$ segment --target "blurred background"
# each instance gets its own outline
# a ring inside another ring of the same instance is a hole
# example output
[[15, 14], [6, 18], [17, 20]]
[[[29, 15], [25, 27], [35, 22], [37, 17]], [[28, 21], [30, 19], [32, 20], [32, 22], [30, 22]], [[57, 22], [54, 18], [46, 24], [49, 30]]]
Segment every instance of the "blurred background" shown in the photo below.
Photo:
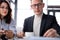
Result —
[[[34, 15], [34, 14], [30, 6], [30, 0], [6, 0], [10, 3], [12, 10], [12, 17], [16, 22], [16, 28], [21, 31], [23, 28], [24, 19], [33, 15]], [[60, 17], [59, 19], [60, 15], [60, 0], [43, 0], [45, 4], [44, 10], [43, 10], [45, 14], [56, 16], [57, 21], [60, 26]]]

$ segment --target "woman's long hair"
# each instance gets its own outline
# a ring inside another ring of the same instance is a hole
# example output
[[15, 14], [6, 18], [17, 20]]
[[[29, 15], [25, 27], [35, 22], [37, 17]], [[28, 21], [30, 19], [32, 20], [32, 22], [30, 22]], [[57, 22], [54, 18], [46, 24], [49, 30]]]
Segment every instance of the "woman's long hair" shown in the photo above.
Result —
[[[7, 3], [8, 7], [8, 12], [6, 16], [3, 17], [5, 18], [3, 18], [5, 22], [5, 23], [10, 24], [12, 18], [11, 17], [11, 11], [12, 11], [9, 4], [6, 0], [0, 0], [0, 7], [3, 2]], [[0, 20], [1, 18], [1, 13], [0, 15]]]

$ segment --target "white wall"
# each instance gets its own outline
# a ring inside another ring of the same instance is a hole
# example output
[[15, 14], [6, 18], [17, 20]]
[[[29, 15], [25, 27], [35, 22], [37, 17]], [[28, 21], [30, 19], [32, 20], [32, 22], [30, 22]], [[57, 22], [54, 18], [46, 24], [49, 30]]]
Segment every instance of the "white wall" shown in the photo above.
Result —
[[60, 5], [60, 0], [48, 0], [48, 5]]

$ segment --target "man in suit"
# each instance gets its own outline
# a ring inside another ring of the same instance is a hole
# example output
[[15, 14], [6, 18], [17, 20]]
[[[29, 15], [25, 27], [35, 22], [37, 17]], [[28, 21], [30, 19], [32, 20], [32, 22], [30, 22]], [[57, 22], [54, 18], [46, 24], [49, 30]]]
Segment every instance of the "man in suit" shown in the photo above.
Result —
[[55, 17], [50, 15], [45, 15], [43, 12], [44, 5], [43, 0], [31, 0], [31, 7], [33, 10], [35, 14], [35, 15], [25, 19], [24, 24], [23, 32], [20, 33], [20, 36], [23, 37], [23, 34], [26, 32], [34, 32], [34, 35], [37, 36], [52, 37], [56, 37], [60, 35], [60, 28], [56, 21]]

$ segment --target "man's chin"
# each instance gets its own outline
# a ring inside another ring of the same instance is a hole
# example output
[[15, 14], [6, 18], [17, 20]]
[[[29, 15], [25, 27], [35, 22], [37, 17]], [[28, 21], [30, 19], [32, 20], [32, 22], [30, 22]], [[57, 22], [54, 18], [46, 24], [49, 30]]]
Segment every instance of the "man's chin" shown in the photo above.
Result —
[[40, 13], [35, 13], [36, 15], [40, 15]]

